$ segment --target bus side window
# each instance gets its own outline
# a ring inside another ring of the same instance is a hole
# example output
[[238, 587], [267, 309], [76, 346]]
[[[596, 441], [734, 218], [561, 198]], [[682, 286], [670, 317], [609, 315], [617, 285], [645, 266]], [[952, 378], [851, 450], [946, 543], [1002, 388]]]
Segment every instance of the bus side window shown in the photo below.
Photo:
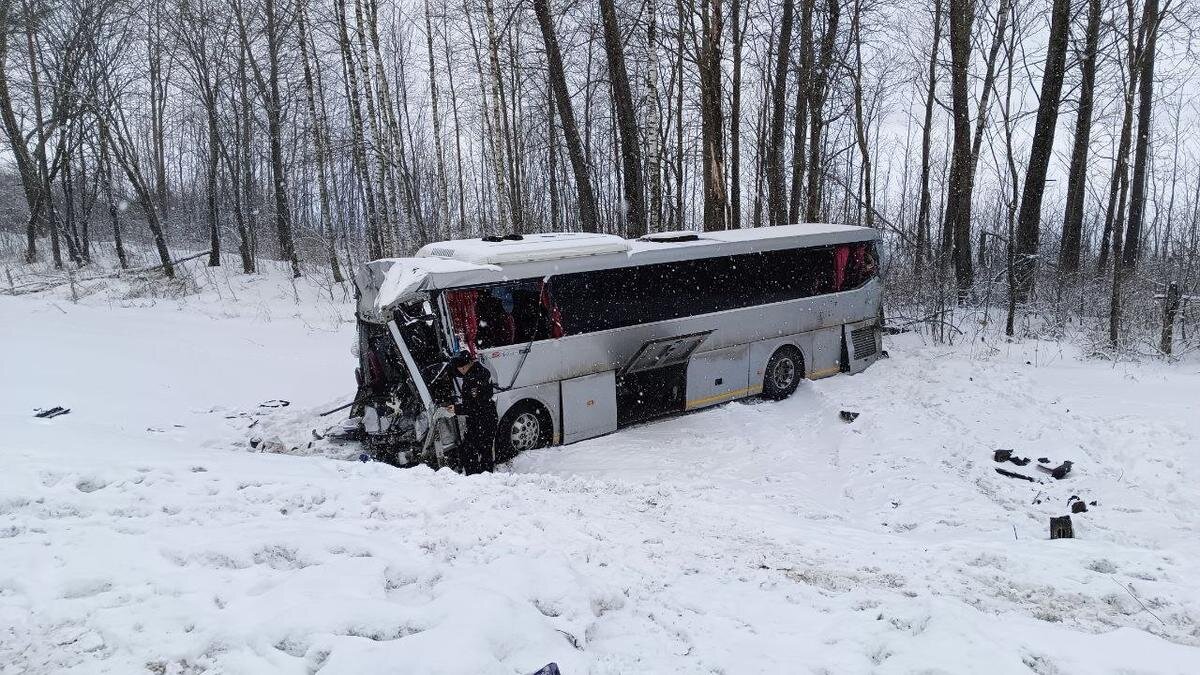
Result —
[[563, 336], [562, 316], [552, 302], [549, 290], [541, 280], [524, 280], [516, 282], [479, 288], [450, 291], [447, 296], [455, 332], [469, 349], [502, 347]]
[[478, 318], [478, 329], [477, 340], [480, 347], [494, 347], [505, 346], [514, 342], [515, 324], [513, 317], [506, 309], [503, 300], [495, 293], [496, 289], [485, 289], [479, 293], [476, 305], [476, 314]]
[[844, 288], [851, 289], [861, 287], [877, 275], [878, 261], [873, 242], [861, 242], [850, 245], [850, 250]]

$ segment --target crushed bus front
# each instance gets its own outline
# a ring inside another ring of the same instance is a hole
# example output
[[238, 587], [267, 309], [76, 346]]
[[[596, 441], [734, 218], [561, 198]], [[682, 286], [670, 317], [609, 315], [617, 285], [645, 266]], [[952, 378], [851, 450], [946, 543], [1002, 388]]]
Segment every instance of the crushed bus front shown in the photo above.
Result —
[[359, 362], [356, 372], [358, 392], [350, 413], [372, 458], [402, 466], [423, 463], [438, 466], [444, 464], [446, 455], [459, 443], [460, 433], [455, 416], [445, 408], [453, 399], [452, 380], [447, 371], [448, 349], [441, 338], [440, 321], [432, 309], [428, 294], [415, 290], [406, 291], [407, 297], [389, 297], [385, 307], [378, 302], [382, 293], [387, 293], [387, 280], [395, 275], [379, 275], [381, 267], [373, 265], [361, 268], [355, 278], [359, 299], [356, 315], [358, 331], [354, 350]]

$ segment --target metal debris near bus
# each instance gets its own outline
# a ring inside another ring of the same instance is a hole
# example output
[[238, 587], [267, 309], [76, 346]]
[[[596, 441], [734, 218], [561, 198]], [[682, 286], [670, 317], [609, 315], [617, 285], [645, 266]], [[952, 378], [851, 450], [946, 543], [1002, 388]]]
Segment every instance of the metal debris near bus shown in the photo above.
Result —
[[48, 409], [35, 409], [35, 417], [45, 419], [49, 419], [70, 413], [71, 410], [60, 406], [56, 406]]
[[1041, 463], [1038, 464], [1038, 469], [1050, 475], [1057, 480], [1061, 480], [1067, 476], [1073, 467], [1073, 462], [1067, 460], [1062, 462], [1059, 466], [1051, 468], [1045, 464]]

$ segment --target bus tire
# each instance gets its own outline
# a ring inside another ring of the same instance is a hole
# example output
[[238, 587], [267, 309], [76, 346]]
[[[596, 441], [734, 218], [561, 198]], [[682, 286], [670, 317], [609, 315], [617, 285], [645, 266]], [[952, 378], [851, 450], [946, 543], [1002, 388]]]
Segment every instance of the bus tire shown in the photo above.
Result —
[[764, 373], [762, 396], [769, 400], [782, 400], [793, 394], [804, 376], [804, 366], [803, 357], [799, 349], [791, 345], [784, 345], [776, 350], [768, 360]]
[[496, 463], [502, 463], [510, 460], [520, 453], [549, 445], [553, 432], [553, 427], [550, 415], [543, 405], [535, 401], [526, 399], [510, 407], [498, 424], [495, 445]]

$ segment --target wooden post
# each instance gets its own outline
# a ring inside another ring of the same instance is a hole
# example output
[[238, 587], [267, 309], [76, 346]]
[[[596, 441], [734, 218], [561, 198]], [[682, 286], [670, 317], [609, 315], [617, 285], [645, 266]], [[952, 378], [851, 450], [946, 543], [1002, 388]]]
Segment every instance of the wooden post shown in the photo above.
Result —
[[1163, 315], [1163, 320], [1160, 344], [1161, 351], [1168, 356], [1172, 354], [1173, 334], [1173, 327], [1180, 303], [1180, 294], [1178, 284], [1173, 282], [1168, 285], [1167, 293], [1164, 300]]

